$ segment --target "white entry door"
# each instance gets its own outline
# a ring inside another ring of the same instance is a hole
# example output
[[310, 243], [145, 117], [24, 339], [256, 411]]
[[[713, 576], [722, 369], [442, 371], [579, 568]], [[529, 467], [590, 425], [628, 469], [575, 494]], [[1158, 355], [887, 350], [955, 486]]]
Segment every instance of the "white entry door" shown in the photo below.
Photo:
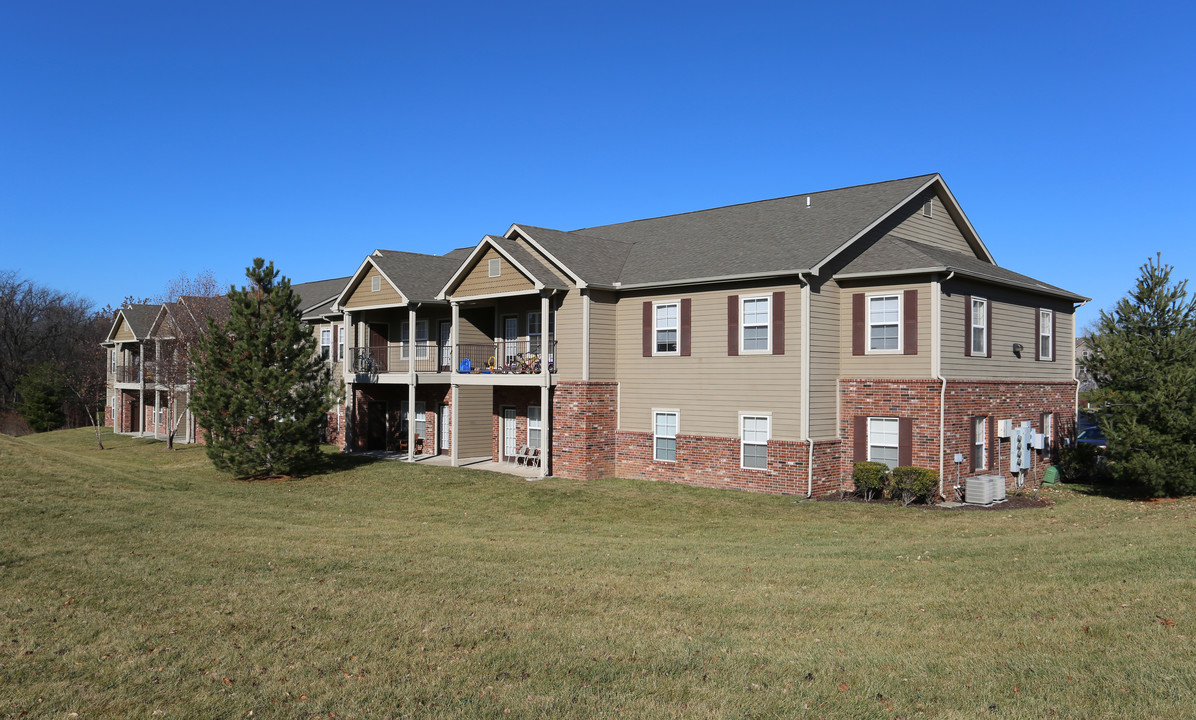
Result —
[[446, 371], [450, 369], [451, 357], [451, 321], [441, 321], [439, 324], [438, 340], [439, 344], [439, 363], [441, 371]]
[[504, 357], [503, 361], [504, 365], [509, 365], [515, 362], [518, 351], [518, 316], [505, 316], [503, 321], [504, 329], [503, 333], [504, 347]]
[[514, 457], [517, 453], [517, 440], [516, 409], [512, 407], [504, 407], [502, 410], [502, 437], [503, 459]]

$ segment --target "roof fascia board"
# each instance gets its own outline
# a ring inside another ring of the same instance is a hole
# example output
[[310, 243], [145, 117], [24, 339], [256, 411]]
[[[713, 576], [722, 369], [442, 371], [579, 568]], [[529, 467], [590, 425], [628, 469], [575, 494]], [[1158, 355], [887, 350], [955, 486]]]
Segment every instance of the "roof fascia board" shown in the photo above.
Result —
[[452, 297], [449, 288], [454, 287], [475, 264], [483, 253], [486, 247], [492, 248], [513, 265], [534, 284], [537, 291], [544, 289], [544, 285], [533, 273], [529, 272], [509, 254], [486, 236], [478, 244], [466, 259], [461, 264], [434, 299], [441, 300], [446, 300]]
[[894, 276], [900, 276], [922, 274], [947, 272], [954, 269], [946, 266], [931, 266], [931, 267], [885, 271], [860, 272], [856, 273], [840, 273], [833, 276], [834, 280], [846, 280], [865, 279]]
[[534, 239], [532, 235], [516, 224], [512, 224], [508, 231], [504, 234], [504, 238], [511, 239], [511, 235], [517, 231], [530, 244], [538, 250], [544, 257], [563, 270], [573, 281], [578, 288], [583, 288], [587, 287], [587, 283], [576, 273], [546, 249]]
[[694, 278], [688, 278], [668, 281], [627, 284], [618, 283], [611, 289], [618, 290], [633, 290], [682, 286], [686, 285], [709, 284], [750, 280], [807, 275], [812, 274], [811, 269], [795, 269], [783, 271], [774, 271]]
[[[336, 296], [336, 300], [333, 305], [333, 310], [339, 310], [344, 309], [341, 305], [341, 301], [345, 299], [345, 295], [359, 280], [359, 276], [365, 269], [367, 265], [374, 267], [401, 298], [408, 298], [403, 292], [389, 277], [384, 270], [379, 267], [373, 262], [372, 258], [379, 255], [377, 250], [364, 259], [358, 269], [351, 277], [342, 291]], [[308, 306], [307, 310], [323, 304], [323, 302], [314, 305]], [[392, 307], [400, 307], [403, 305], [395, 305]]]
[[451, 301], [460, 302], [471, 302], [477, 300], [485, 300], [510, 297], [535, 294], [540, 294], [538, 289], [509, 291], [479, 295], [466, 296], [460, 299], [450, 296], [449, 297]]
[[942, 179], [937, 173], [931, 178], [889, 209], [879, 217], [817, 263], [811, 270], [814, 275], [818, 275], [824, 265], [843, 252], [865, 235], [896, 212], [899, 208], [903, 207], [915, 197]]

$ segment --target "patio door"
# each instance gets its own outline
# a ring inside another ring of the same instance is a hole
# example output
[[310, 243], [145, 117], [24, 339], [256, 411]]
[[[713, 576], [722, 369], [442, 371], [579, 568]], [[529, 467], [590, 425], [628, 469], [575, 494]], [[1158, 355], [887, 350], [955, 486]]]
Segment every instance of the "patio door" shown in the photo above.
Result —
[[452, 348], [450, 347], [451, 337], [451, 321], [440, 321], [439, 326], [439, 367], [440, 371], [446, 371], [450, 370]]
[[369, 323], [369, 356], [370, 360], [364, 371], [374, 373], [388, 373], [388, 325], [383, 323]]
[[387, 424], [387, 406], [385, 402], [369, 401], [366, 407], [366, 450], [386, 450]]
[[438, 427], [438, 446], [441, 452], [446, 452], [450, 449], [448, 444], [450, 419], [449, 406], [443, 403], [439, 405], [437, 417]]
[[512, 365], [516, 360], [516, 355], [518, 351], [518, 315], [509, 315], [503, 317], [503, 338], [504, 342], [503, 357], [503, 365]]
[[517, 436], [516, 409], [513, 407], [504, 407], [501, 409], [502, 415], [502, 455], [501, 459], [505, 460], [513, 458], [516, 456], [518, 450], [517, 445]]

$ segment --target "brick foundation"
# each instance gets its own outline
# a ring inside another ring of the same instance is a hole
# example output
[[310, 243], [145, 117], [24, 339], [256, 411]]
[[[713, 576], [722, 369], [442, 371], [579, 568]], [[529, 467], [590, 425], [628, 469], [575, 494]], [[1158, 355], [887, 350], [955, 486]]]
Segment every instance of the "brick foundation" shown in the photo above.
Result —
[[616, 474], [615, 451], [615, 434], [617, 423], [617, 402], [618, 384], [614, 382], [584, 382], [562, 381], [555, 386], [553, 397], [552, 434], [552, 473], [557, 476], [573, 479], [586, 480], [608, 477]]

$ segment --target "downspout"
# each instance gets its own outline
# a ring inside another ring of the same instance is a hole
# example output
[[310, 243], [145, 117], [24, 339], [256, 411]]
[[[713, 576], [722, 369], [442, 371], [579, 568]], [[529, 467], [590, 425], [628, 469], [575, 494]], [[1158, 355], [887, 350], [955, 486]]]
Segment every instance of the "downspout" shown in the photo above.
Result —
[[[1075, 349], [1076, 331], [1075, 312], [1090, 302], [1092, 300], [1085, 300], [1074, 308], [1072, 324], [1073, 328], [1073, 346], [1071, 362], [1072, 364], [1072, 376], [1075, 381], [1075, 397], [1073, 411], [1073, 424], [1078, 425], [1078, 408], [1080, 388], [1080, 382], [1076, 374], [1076, 354]], [[1053, 434], [1057, 432], [1053, 427], [1052, 429]]]
[[939, 489], [939, 496], [945, 500], [945, 400], [947, 381], [942, 372], [941, 362], [942, 346], [942, 299], [941, 284], [951, 280], [956, 271], [951, 271], [945, 279], [940, 282], [937, 275], [932, 276], [932, 291], [934, 298], [932, 305], [932, 375], [941, 382], [940, 396], [939, 449], [939, 465], [938, 470], [940, 478]]
[[813, 491], [813, 460], [814, 448], [810, 430], [810, 310], [811, 287], [807, 277], [800, 272], [797, 279], [801, 285], [801, 303], [800, 398], [801, 419], [800, 430], [802, 438], [808, 445], [807, 472], [807, 498], [812, 497]]

